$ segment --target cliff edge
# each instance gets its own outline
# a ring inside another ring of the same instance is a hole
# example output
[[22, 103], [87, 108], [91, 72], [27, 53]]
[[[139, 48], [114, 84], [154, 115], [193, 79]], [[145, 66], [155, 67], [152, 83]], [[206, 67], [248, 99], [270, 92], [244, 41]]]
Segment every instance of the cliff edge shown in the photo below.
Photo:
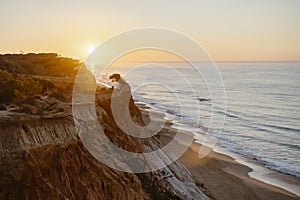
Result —
[[[154, 172], [137, 174], [123, 172], [110, 168], [93, 157], [83, 144], [76, 131], [71, 111], [70, 92], [73, 78], [57, 77], [26, 73], [26, 77], [20, 73], [6, 71], [11, 79], [16, 80], [17, 86], [12, 84], [11, 87], [29, 86], [33, 83], [41, 85], [34, 94], [22, 93], [13, 93], [10, 101], [6, 97], [1, 104], [0, 119], [0, 199], [125, 199], [208, 199], [206, 195], [197, 187], [190, 173], [181, 163], [177, 161], [163, 169]], [[96, 96], [96, 108], [99, 122], [107, 136], [112, 141], [128, 151], [137, 151], [152, 150], [162, 147], [159, 141], [155, 136], [148, 139], [140, 139], [129, 136], [117, 126], [112, 115], [110, 103], [113, 89], [98, 86]], [[131, 97], [129, 104], [130, 113], [134, 121], [141, 125], [145, 125], [144, 118]], [[10, 81], [5, 80], [4, 83], [10, 85]], [[22, 72], [27, 71], [20, 68], [16, 68]], [[2, 73], [6, 70], [2, 68]]]

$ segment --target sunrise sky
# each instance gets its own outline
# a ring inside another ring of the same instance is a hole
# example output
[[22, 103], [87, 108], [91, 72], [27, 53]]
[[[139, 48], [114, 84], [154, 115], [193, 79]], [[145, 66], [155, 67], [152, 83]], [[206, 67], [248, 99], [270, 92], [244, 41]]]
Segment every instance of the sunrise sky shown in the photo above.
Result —
[[0, 25], [1, 29], [0, 46], [0, 53], [41, 52], [56, 52], [64, 56], [68, 56], [80, 59], [84, 59], [94, 47], [116, 34], [136, 28], [145, 27], [158, 27], [176, 30], [192, 38], [204, 47], [214, 60], [300, 60], [300, 1], [296, 0], [228, 0], [224, 1], [216, 0], [171, 1], [173, 0], [129, 1], [120, 0], [115, 1], [87, 0], [83, 1], [73, 0], [62, 1], [58, 0], [47, 1], [33, 0], [22, 1], [10, 0], [0, 0]]

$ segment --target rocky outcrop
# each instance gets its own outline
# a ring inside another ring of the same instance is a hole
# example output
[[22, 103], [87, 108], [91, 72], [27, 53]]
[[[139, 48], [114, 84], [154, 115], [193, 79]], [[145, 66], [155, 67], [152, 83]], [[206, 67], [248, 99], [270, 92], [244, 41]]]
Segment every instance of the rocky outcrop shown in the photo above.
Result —
[[0, 122], [6, 122], [0, 124], [1, 142], [0, 150], [1, 154], [0, 198], [3, 199], [149, 199], [147, 194], [143, 190], [140, 180], [133, 174], [128, 174], [113, 170], [94, 159], [83, 146], [78, 138], [71, 118], [66, 116], [54, 117], [50, 119], [40, 118], [32, 118], [29, 116], [21, 116], [23, 117], [2, 118]]
[[[54, 100], [59, 109], [51, 112], [43, 110], [33, 115], [27, 112], [8, 110], [0, 111], [0, 199], [125, 199], [203, 199], [207, 198], [197, 187], [191, 175], [181, 163], [177, 161], [164, 169], [149, 173], [139, 174], [127, 173], [112, 169], [95, 159], [84, 146], [76, 131], [70, 109], [70, 103]], [[110, 105], [112, 89], [102, 88], [97, 91], [97, 109], [98, 119], [106, 134], [113, 142], [118, 144], [128, 151], [140, 151], [160, 148], [160, 144], [156, 137], [148, 139], [138, 139], [128, 135], [118, 128], [113, 118]], [[143, 125], [144, 121], [141, 113], [131, 98], [129, 106], [131, 116], [136, 122]], [[41, 108], [45, 105], [51, 104], [47, 98], [32, 99], [35, 107]]]

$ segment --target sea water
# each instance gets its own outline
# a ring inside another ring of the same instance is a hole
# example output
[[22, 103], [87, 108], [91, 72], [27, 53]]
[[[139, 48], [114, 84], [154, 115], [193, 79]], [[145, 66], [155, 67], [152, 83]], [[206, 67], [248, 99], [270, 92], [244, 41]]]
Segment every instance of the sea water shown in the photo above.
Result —
[[190, 64], [182, 62], [165, 62], [163, 63], [152, 63], [145, 65], [134, 63], [128, 63], [121, 66], [113, 66], [108, 69], [108, 73], [116, 72], [121, 74], [124, 78], [131, 85], [133, 94], [135, 100], [144, 102], [155, 108], [163, 110], [174, 122], [174, 126], [180, 126], [195, 133], [196, 139], [198, 134], [204, 134], [210, 124], [212, 113], [216, 111], [218, 115], [225, 115], [225, 121], [221, 131], [210, 135], [217, 139], [218, 144], [233, 152], [244, 155], [261, 163], [267, 167], [292, 176], [300, 177], [300, 62], [220, 62], [216, 63], [223, 81], [226, 94], [226, 111], [217, 102], [213, 105], [208, 87], [205, 82], [205, 78], [198, 75]]

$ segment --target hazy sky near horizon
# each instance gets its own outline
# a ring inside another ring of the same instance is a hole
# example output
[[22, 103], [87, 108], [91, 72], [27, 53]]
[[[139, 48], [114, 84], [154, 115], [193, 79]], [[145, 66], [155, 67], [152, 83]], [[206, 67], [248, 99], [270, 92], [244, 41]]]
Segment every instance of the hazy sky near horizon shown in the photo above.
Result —
[[147, 27], [158, 27], [172, 29], [182, 33], [192, 38], [204, 47], [213, 59], [218, 60], [300, 60], [300, 0], [223, 0], [198, 0], [182, 1], [160, 0], [142, 1], [138, 0], [128, 1], [120, 0], [112, 1], [90, 0], [81, 1], [77, 0], [54, 0], [50, 1], [30, 0], [25, 1], [9, 0], [0, 0], [0, 25], [1, 29], [0, 46], [0, 53], [39, 52], [57, 52], [62, 55], [83, 59], [88, 55], [88, 49], [99, 44], [116, 34], [136, 28]]

